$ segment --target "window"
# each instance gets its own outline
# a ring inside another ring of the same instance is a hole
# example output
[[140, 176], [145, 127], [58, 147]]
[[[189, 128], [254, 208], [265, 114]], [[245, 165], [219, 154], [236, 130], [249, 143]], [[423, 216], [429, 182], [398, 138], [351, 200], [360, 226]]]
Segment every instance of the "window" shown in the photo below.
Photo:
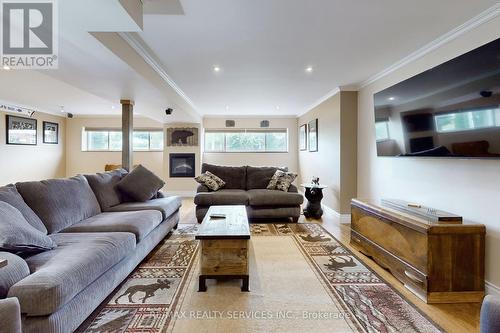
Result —
[[436, 127], [438, 132], [451, 132], [471, 130], [494, 127], [500, 126], [500, 108], [487, 108], [483, 109], [480, 109], [441, 114], [435, 115], [435, 119]]
[[[82, 132], [82, 151], [122, 151], [122, 133], [120, 130], [112, 129], [92, 129], [84, 128]], [[133, 147], [134, 151], [163, 151], [163, 130], [136, 130], [133, 134]]]
[[383, 141], [388, 140], [390, 139], [389, 130], [388, 121], [380, 121], [375, 123], [376, 139], [376, 141]]
[[288, 134], [286, 129], [259, 130], [259, 129], [244, 129], [240, 130], [207, 130], [205, 133], [205, 152], [288, 152]]

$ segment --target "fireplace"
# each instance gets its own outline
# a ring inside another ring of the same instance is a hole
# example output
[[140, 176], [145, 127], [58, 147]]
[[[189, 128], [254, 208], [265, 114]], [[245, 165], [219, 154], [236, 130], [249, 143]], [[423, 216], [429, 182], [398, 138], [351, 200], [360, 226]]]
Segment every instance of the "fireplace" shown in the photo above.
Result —
[[195, 153], [175, 153], [169, 154], [170, 178], [184, 177], [195, 177]]

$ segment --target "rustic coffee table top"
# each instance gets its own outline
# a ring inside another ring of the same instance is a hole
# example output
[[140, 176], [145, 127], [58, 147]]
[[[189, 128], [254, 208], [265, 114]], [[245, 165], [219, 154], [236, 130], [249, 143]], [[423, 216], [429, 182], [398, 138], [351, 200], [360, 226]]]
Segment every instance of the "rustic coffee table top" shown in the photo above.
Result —
[[[211, 206], [208, 211], [201, 225], [195, 238], [200, 239], [250, 239], [250, 231], [246, 208], [244, 205], [229, 205], [227, 206]], [[224, 214], [226, 218], [211, 218], [210, 214]]]

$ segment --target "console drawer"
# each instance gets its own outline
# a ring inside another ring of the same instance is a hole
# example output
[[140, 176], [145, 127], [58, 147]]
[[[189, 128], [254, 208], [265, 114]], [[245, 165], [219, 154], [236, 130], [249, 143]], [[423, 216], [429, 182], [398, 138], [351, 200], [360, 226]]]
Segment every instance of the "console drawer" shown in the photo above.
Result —
[[366, 212], [356, 207], [352, 207], [352, 218], [351, 229], [378, 245], [389, 252], [410, 264], [421, 271], [427, 273], [427, 235], [405, 226], [375, 215], [366, 213]]

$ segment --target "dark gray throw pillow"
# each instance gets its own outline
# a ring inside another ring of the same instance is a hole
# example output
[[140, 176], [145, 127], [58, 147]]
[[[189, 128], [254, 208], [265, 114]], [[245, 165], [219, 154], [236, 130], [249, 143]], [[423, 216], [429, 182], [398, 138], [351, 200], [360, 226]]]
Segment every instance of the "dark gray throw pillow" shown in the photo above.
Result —
[[158, 191], [165, 185], [165, 182], [142, 165], [138, 165], [119, 182], [117, 184], [118, 189], [126, 195], [139, 202], [144, 202], [149, 200], [156, 196]]
[[85, 175], [85, 176], [97, 199], [100, 205], [101, 210], [105, 211], [114, 206], [121, 204], [124, 200], [123, 196], [116, 186], [127, 173], [126, 169], [118, 169], [112, 171], [101, 173]]
[[47, 230], [45, 226], [41, 220], [34, 212], [26, 203], [20, 194], [14, 184], [10, 184], [0, 188], [0, 201], [6, 202], [20, 211], [21, 213], [31, 226], [47, 235]]
[[25, 254], [49, 250], [57, 247], [57, 244], [47, 235], [31, 226], [21, 213], [21, 212], [11, 205], [5, 202], [0, 201], [0, 249], [9, 252], [17, 254]]

